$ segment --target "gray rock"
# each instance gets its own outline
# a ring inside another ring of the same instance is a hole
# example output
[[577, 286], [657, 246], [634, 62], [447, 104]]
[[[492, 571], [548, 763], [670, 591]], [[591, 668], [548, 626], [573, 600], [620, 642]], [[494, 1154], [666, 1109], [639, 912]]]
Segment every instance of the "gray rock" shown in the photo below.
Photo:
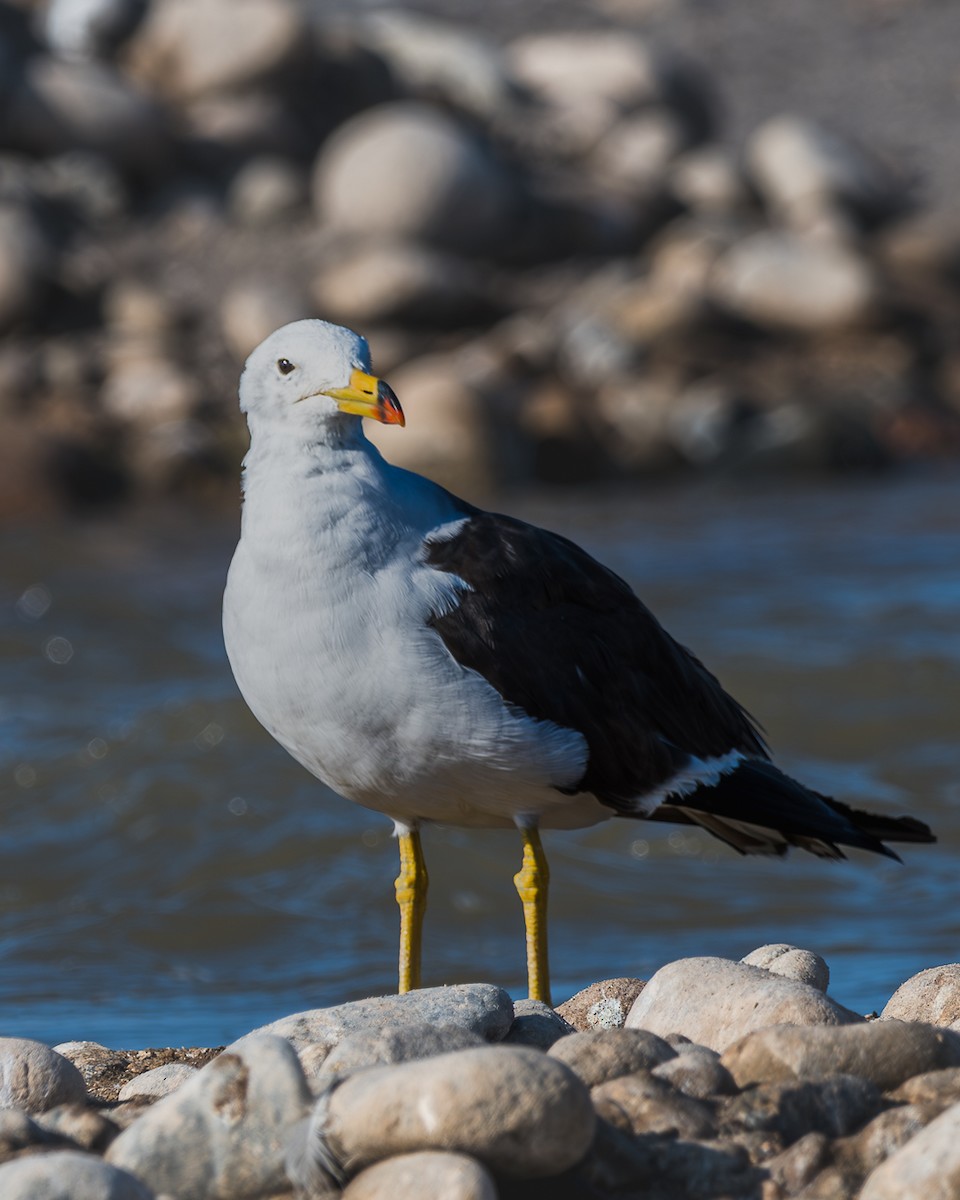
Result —
[[64, 1150], [22, 1158], [0, 1166], [0, 1194], [4, 1200], [154, 1200], [154, 1193], [141, 1181], [131, 1174], [90, 1155], [75, 1151]]
[[41, 296], [53, 262], [53, 251], [39, 225], [25, 206], [1, 205], [0, 210], [0, 329], [24, 318], [33, 310]]
[[521, 999], [514, 1004], [514, 1020], [504, 1040], [505, 1044], [529, 1046], [543, 1050], [547, 1050], [559, 1040], [575, 1032], [572, 1026], [568, 1023], [548, 1005], [540, 1001], [529, 999]]
[[830, 974], [828, 965], [820, 956], [812, 952], [786, 944], [770, 944], [762, 946], [743, 957], [740, 961], [807, 984], [824, 993], [828, 990]]
[[643, 989], [644, 980], [623, 977], [594, 983], [577, 993], [568, 1000], [557, 1006], [556, 1011], [579, 1032], [621, 1028], [634, 1001]]
[[323, 1045], [306, 1047], [301, 1053], [301, 1060], [308, 1081], [315, 1091], [320, 1091], [334, 1079], [370, 1067], [414, 1061], [486, 1044], [479, 1034], [461, 1026], [411, 1023], [395, 1027], [387, 1026], [366, 1032], [362, 1031], [347, 1035], [332, 1050]]
[[926, 1127], [936, 1114], [927, 1111], [924, 1107], [909, 1104], [882, 1112], [875, 1117], [859, 1132], [835, 1142], [833, 1148], [834, 1159], [848, 1174], [856, 1176], [858, 1185], [872, 1171]]
[[647, 1070], [613, 1079], [592, 1089], [591, 1097], [598, 1116], [624, 1131], [636, 1135], [650, 1133], [666, 1134], [689, 1140], [708, 1140], [716, 1136], [717, 1128], [713, 1108], [708, 1104], [680, 1093], [665, 1080], [656, 1078]]
[[357, 29], [365, 45], [376, 53], [388, 64], [393, 78], [407, 95], [445, 104], [489, 120], [513, 102], [516, 86], [507, 73], [500, 51], [478, 31], [438, 20], [431, 16], [407, 10], [381, 9], [361, 18]]
[[810, 1132], [819, 1132], [834, 1139], [855, 1132], [880, 1111], [883, 1096], [870, 1081], [852, 1075], [836, 1074], [827, 1079], [804, 1082], [760, 1084], [724, 1101], [719, 1114], [721, 1129], [733, 1138], [741, 1131], [769, 1131], [779, 1134], [787, 1144]]
[[[418, 239], [477, 254], [495, 248], [511, 222], [513, 201], [512, 185], [502, 166], [466, 130], [438, 110], [412, 101], [380, 106], [343, 124], [325, 144], [317, 161], [314, 178], [314, 200], [318, 218], [335, 229], [369, 235]], [[377, 179], [389, 180], [389, 204], [380, 187], [363, 185], [373, 169]]]
[[348, 1184], [343, 1193], [344, 1200], [421, 1200], [425, 1197], [436, 1197], [445, 1200], [497, 1200], [498, 1192], [492, 1176], [480, 1163], [466, 1155], [439, 1151], [422, 1151], [393, 1157], [365, 1169]]
[[156, 1067], [141, 1074], [130, 1080], [120, 1088], [118, 1098], [121, 1102], [139, 1098], [147, 1098], [158, 1099], [175, 1091], [197, 1073], [197, 1069], [189, 1064], [174, 1062]]
[[827, 1077], [837, 1073], [856, 1075], [869, 1080], [883, 1091], [895, 1088], [915, 1074], [960, 1065], [960, 1034], [931, 1026], [890, 1021], [874, 1021], [828, 1029], [785, 1024], [752, 1032], [725, 1050], [722, 1061], [740, 1087], [772, 1081]]
[[430, 1149], [455, 1151], [473, 1156], [490, 1169], [513, 1177], [532, 1178], [561, 1173], [581, 1160], [589, 1149], [594, 1133], [595, 1116], [588, 1090], [566, 1066], [537, 1050], [522, 1047], [490, 1046], [465, 1050], [418, 1062], [362, 1071], [346, 1080], [319, 1102], [307, 1135], [305, 1157], [298, 1167], [292, 1164], [291, 1177], [301, 1187], [317, 1186], [317, 1174], [332, 1162], [348, 1178], [371, 1164], [394, 1155]]
[[652, 1074], [657, 1078], [665, 1080], [685, 1095], [701, 1099], [719, 1095], [733, 1094], [738, 1088], [729, 1071], [721, 1064], [718, 1053], [702, 1046], [692, 1046], [688, 1048], [681, 1048], [677, 1056], [662, 1063], [652, 1069]]
[[690, 958], [668, 964], [655, 974], [633, 1005], [627, 1020], [627, 1028], [645, 1028], [662, 1036], [677, 1031], [721, 1053], [730, 1044], [754, 1030], [786, 1022], [801, 1025], [845, 1025], [863, 1021], [860, 1017], [835, 1003], [814, 988], [743, 963], [717, 958]]
[[860, 1200], [952, 1200], [960, 1191], [960, 1103], [950, 1107], [876, 1168], [867, 1178], [860, 1193]]
[[231, 216], [242, 224], [253, 227], [265, 227], [279, 224], [307, 210], [309, 199], [309, 184], [305, 171], [282, 157], [262, 155], [248, 160], [233, 178], [228, 193], [228, 205]]
[[844, 207], [871, 223], [902, 210], [906, 200], [904, 183], [857, 145], [836, 132], [816, 123], [796, 116], [785, 115], [769, 119], [753, 133], [746, 146], [746, 161], [754, 182], [763, 198], [780, 219], [800, 230], [810, 227], [822, 211], [836, 205]]
[[851, 248], [839, 242], [820, 241], [794, 233], [761, 232], [742, 239], [718, 259], [711, 277], [711, 296], [725, 310], [764, 329], [816, 333], [862, 324], [873, 314], [878, 298], [878, 287], [869, 263]]
[[676, 1053], [665, 1041], [650, 1032], [640, 1029], [607, 1029], [573, 1034], [551, 1047], [550, 1054], [567, 1065], [591, 1088], [615, 1078], [642, 1070], [649, 1070], [674, 1058]]
[[283, 1160], [289, 1132], [307, 1113], [312, 1099], [294, 1050], [278, 1036], [250, 1036], [240, 1045], [214, 1059], [175, 1092], [161, 1099], [120, 1135], [108, 1150], [107, 1160], [138, 1175], [158, 1192], [170, 1192], [180, 1200], [252, 1200], [288, 1187]]
[[239, 91], [274, 79], [295, 64], [311, 41], [305, 12], [292, 0], [154, 0], [145, 20], [129, 43], [126, 58], [131, 76], [149, 88], [180, 102], [217, 93]]
[[0, 1108], [8, 1107], [21, 1108], [31, 1113], [43, 1112], [60, 1104], [85, 1100], [88, 1093], [82, 1075], [70, 1061], [42, 1043], [29, 1039], [0, 1037]]
[[749, 198], [745, 183], [735, 163], [724, 149], [714, 144], [689, 150], [673, 163], [668, 174], [667, 186], [671, 194], [692, 212], [709, 216], [735, 213], [748, 208]]
[[361, 326], [383, 323], [397, 323], [405, 326], [430, 325], [445, 327], [467, 323], [494, 312], [498, 307], [479, 270], [467, 261], [429, 247], [401, 241], [378, 240], [364, 242], [347, 250], [321, 269], [313, 281], [312, 294], [318, 310], [336, 319]]
[[934, 1025], [960, 1029], [960, 964], [946, 964], [921, 971], [901, 984], [887, 1003], [881, 1014], [884, 1018], [892, 1018], [905, 1021], [919, 1021]]
[[80, 60], [87, 60], [109, 57], [134, 30], [147, 10], [148, 0], [50, 0], [43, 17], [43, 32], [47, 44], [61, 57]]
[[767, 1160], [764, 1165], [772, 1180], [788, 1195], [793, 1196], [813, 1180], [828, 1163], [830, 1158], [830, 1139], [822, 1133], [811, 1132], [804, 1135], [779, 1154]]
[[367, 998], [328, 1008], [311, 1010], [285, 1017], [253, 1031], [228, 1051], [255, 1035], [270, 1034], [284, 1038], [297, 1048], [314, 1043], [321, 1043], [333, 1047], [350, 1033], [372, 1033], [385, 1028], [409, 1025], [433, 1024], [438, 1026], [453, 1025], [468, 1029], [490, 1042], [501, 1040], [513, 1021], [513, 1004], [506, 990], [491, 984], [478, 983], [421, 989], [400, 995]]
[[9, 140], [34, 154], [53, 155], [76, 149], [100, 154], [119, 167], [154, 170], [165, 160], [171, 146], [166, 120], [162, 110], [151, 99], [131, 86], [121, 75], [106, 65], [74, 62], [38, 56], [28, 61], [18, 85], [7, 100], [5, 120]]

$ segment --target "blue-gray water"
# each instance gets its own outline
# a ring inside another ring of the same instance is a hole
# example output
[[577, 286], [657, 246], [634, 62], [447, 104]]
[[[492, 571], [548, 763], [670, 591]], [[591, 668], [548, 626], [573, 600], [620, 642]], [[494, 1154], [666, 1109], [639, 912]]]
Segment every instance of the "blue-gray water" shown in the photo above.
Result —
[[[220, 596], [236, 520], [169, 514], [101, 524], [40, 527], [0, 533], [0, 662], [0, 1032], [49, 1040], [90, 1038], [116, 1046], [219, 1044], [279, 1015], [394, 988], [397, 920], [391, 889], [397, 865], [388, 821], [333, 797], [276, 747], [248, 714], [232, 683], [219, 632]], [[784, 490], [705, 487], [656, 493], [525, 497], [512, 510], [576, 538], [631, 581], [672, 632], [697, 652], [765, 726], [782, 765], [852, 804], [915, 814], [935, 825], [940, 845], [903, 847], [904, 867], [861, 854], [838, 866], [795, 852], [785, 861], [740, 858], [705, 834], [624, 821], [544, 837], [552, 867], [551, 946], [555, 1000], [598, 978], [649, 974], [666, 961], [690, 953], [741, 956], [766, 941], [788, 941], [817, 950], [831, 963], [835, 998], [862, 1011], [880, 1007], [898, 983], [921, 967], [960, 959], [957, 864], [960, 841], [960, 479], [885, 480]], [[521, 918], [511, 879], [519, 860], [515, 835], [436, 829], [424, 833], [432, 884], [426, 931], [425, 984], [490, 979], [524, 994]]]

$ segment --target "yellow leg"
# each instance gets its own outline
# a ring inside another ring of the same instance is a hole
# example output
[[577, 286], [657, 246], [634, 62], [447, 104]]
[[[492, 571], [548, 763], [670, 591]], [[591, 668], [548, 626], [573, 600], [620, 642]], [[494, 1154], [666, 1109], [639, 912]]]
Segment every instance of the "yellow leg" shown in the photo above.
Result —
[[550, 993], [547, 939], [547, 909], [549, 878], [549, 868], [537, 828], [522, 828], [523, 856], [521, 869], [513, 878], [522, 902], [525, 926], [528, 982], [528, 997], [550, 1004]]
[[399, 835], [400, 872], [395, 882], [396, 897], [400, 910], [399, 993], [405, 993], [421, 987], [421, 963], [422, 927], [429, 881], [418, 830], [414, 830]]

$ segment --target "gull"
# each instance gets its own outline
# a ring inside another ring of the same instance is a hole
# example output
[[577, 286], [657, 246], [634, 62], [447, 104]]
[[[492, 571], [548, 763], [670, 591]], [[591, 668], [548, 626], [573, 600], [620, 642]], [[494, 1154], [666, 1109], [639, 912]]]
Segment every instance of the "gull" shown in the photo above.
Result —
[[403, 426], [404, 414], [392, 388], [372, 374], [366, 339], [347, 329], [314, 318], [283, 326], [252, 351], [238, 388], [251, 437], [244, 463], [242, 527], [224, 593], [223, 624], [226, 649], [240, 691], [259, 722], [303, 766], [344, 798], [393, 818], [401, 865], [394, 889], [400, 910], [399, 991], [420, 987], [422, 927], [428, 883], [419, 830], [428, 822], [470, 827], [517, 827], [522, 843], [521, 867], [514, 879], [525, 921], [528, 993], [550, 1003], [546, 928], [549, 872], [539, 829], [585, 827], [614, 816], [695, 824], [744, 854], [784, 854], [792, 845], [829, 859], [843, 858], [841, 844], [896, 857], [883, 841], [931, 842], [934, 836], [920, 820], [861, 812], [797, 783], [772, 764], [759, 727], [700, 661], [670, 636], [624, 581], [568, 539], [513, 518], [480, 510], [423, 477], [388, 463], [364, 435], [362, 418]]

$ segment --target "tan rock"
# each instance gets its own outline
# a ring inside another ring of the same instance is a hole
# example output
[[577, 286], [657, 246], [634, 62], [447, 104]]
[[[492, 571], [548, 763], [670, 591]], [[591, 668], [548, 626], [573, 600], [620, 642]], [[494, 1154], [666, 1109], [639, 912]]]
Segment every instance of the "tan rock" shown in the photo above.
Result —
[[960, 1192], [960, 1103], [949, 1108], [882, 1163], [868, 1176], [860, 1193], [860, 1200], [953, 1200]]
[[627, 1020], [627, 1028], [645, 1028], [662, 1036], [675, 1031], [720, 1052], [753, 1030], [789, 1022], [799, 1025], [847, 1025], [863, 1019], [829, 999], [812, 987], [742, 963], [716, 958], [691, 958], [668, 964], [653, 976], [633, 1006]]
[[30, 1113], [43, 1112], [60, 1104], [86, 1100], [87, 1091], [83, 1078], [72, 1062], [43, 1043], [25, 1038], [0, 1037], [0, 1108], [7, 1107], [21, 1108]]
[[734, 1080], [716, 1052], [702, 1046], [691, 1045], [690, 1047], [681, 1047], [676, 1056], [651, 1069], [655, 1077], [665, 1080], [683, 1094], [700, 1099], [734, 1093], [737, 1089]]
[[[631, 1006], [643, 988], [644, 980], [623, 977], [595, 982], [558, 1006], [556, 1011], [578, 1031], [602, 1030], [622, 1027]], [[569, 412], [564, 409], [562, 430], [568, 429], [571, 418]]]
[[184, 1063], [170, 1063], [149, 1070], [127, 1082], [119, 1091], [118, 1099], [122, 1102], [138, 1098], [158, 1099], [175, 1091], [196, 1074], [196, 1068]]
[[365, 1169], [348, 1184], [343, 1193], [344, 1200], [422, 1200], [426, 1197], [441, 1197], [445, 1200], [497, 1200], [498, 1192], [492, 1176], [480, 1163], [466, 1155], [439, 1151], [422, 1151], [392, 1157]]
[[871, 1081], [883, 1091], [895, 1088], [914, 1075], [940, 1068], [960, 1065], [960, 1035], [931, 1026], [890, 1021], [875, 1021], [830, 1028], [781, 1024], [753, 1032], [726, 1048], [722, 1060], [740, 1087], [777, 1080], [824, 1078], [836, 1073], [852, 1074]]
[[818, 954], [786, 944], [771, 944], [760, 947], [742, 958], [743, 962], [810, 985], [825, 993], [828, 989], [830, 975], [828, 965]]
[[684, 1095], [675, 1089], [665, 1080], [656, 1078], [647, 1070], [613, 1079], [592, 1089], [591, 1097], [598, 1116], [624, 1131], [635, 1135], [648, 1133], [670, 1134], [686, 1140], [708, 1140], [716, 1135], [716, 1125], [712, 1108], [702, 1101]]
[[908, 1021], [918, 1021], [960, 1029], [960, 964], [946, 964], [921, 971], [901, 984], [883, 1009], [881, 1016]]

